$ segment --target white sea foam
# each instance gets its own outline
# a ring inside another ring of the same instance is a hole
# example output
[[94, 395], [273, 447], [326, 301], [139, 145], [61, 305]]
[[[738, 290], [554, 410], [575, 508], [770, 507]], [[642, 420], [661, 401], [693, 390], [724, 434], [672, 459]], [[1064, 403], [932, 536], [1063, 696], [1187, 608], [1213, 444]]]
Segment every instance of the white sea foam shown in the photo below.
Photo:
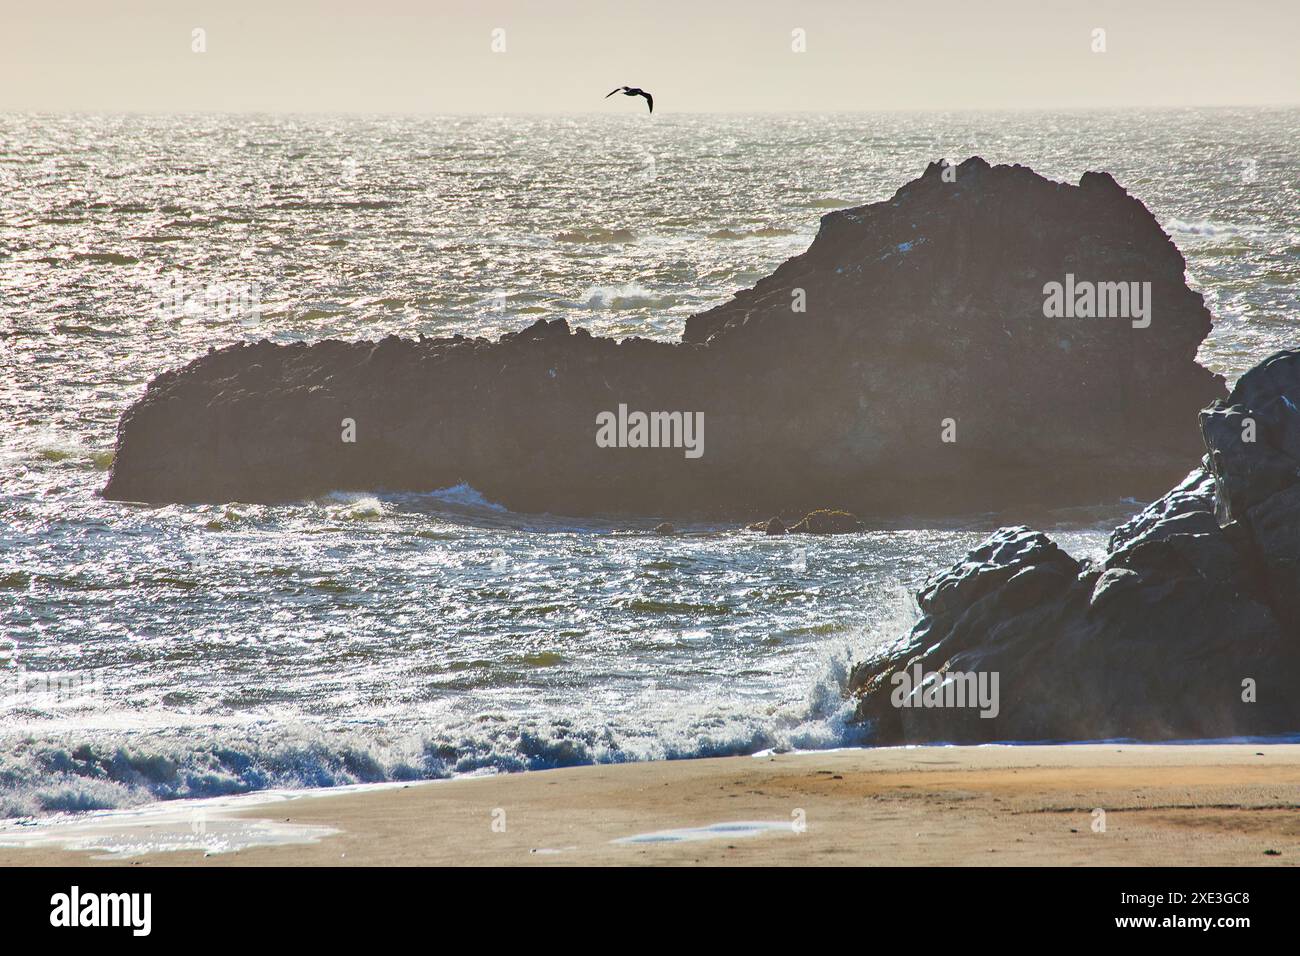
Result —
[[1242, 235], [1258, 231], [1250, 227], [1230, 223], [1205, 220], [1185, 221], [1177, 218], [1169, 220], [1167, 226], [1170, 233], [1200, 236], [1223, 236]]
[[368, 520], [381, 517], [384, 513], [384, 504], [377, 496], [359, 495], [346, 502], [346, 506], [336, 512], [337, 516], [343, 518], [351, 520]]
[[340, 831], [320, 825], [295, 824], [288, 820], [240, 816], [240, 812], [291, 799], [294, 795], [286, 792], [267, 791], [249, 796], [177, 801], [126, 810], [103, 811], [74, 815], [63, 814], [36, 820], [0, 820], [0, 848], [33, 849], [56, 847], [63, 850], [92, 852], [94, 859], [121, 859], [161, 852], [196, 851], [211, 855], [234, 852], [253, 847], [313, 843]]
[[452, 505], [470, 508], [486, 510], [503, 513], [508, 510], [504, 506], [486, 499], [482, 494], [467, 483], [461, 483], [454, 486], [429, 492], [426, 497]]
[[675, 296], [654, 293], [637, 283], [633, 282], [620, 285], [595, 286], [588, 289], [579, 303], [571, 304], [593, 310], [623, 310], [672, 307], [676, 302]]
[[38, 742], [28, 738], [0, 738], [0, 818], [135, 807], [156, 799], [184, 800], [269, 790], [314, 788], [438, 779], [487, 772], [512, 772], [596, 763], [743, 755], [762, 750], [818, 749], [867, 743], [865, 728], [852, 723], [852, 703], [842, 693], [851, 663], [847, 647], [827, 653], [803, 701], [775, 707], [766, 702], [701, 703], [692, 696], [648, 684], [621, 714], [607, 714], [587, 706], [570, 707], [548, 719], [483, 719], [483, 714], [441, 718], [435, 726], [401, 720], [350, 728], [316, 722], [234, 722], [216, 728], [188, 727], [51, 733]]

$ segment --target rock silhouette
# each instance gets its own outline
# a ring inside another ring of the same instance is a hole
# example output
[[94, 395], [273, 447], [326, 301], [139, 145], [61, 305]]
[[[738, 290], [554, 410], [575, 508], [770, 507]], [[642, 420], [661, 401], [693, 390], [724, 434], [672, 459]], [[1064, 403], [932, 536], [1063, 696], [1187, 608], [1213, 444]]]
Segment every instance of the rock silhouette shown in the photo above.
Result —
[[[681, 343], [596, 338], [558, 318], [491, 341], [481, 338], [234, 345], [158, 376], [121, 418], [107, 498], [161, 502], [279, 501], [345, 489], [429, 490], [467, 482], [489, 498], [520, 511], [754, 518], [829, 508], [865, 516], [948, 514], [1017, 506], [1070, 504], [1157, 494], [1179, 475], [1199, 446], [1192, 414], [1226, 392], [1222, 380], [1194, 362], [1211, 322], [1200, 296], [1185, 285], [1183, 257], [1146, 208], [1103, 173], [1085, 173], [1077, 186], [1047, 180], [1022, 166], [995, 166], [975, 157], [948, 171], [937, 162], [887, 200], [827, 214], [811, 247], [723, 305], [687, 319]], [[1123, 318], [1046, 318], [1043, 287], [1068, 275], [1094, 282], [1149, 282], [1152, 322], [1139, 329]], [[700, 455], [691, 458], [666, 431], [658, 447], [597, 447], [596, 417], [619, 410], [704, 415]], [[342, 441], [344, 418], [354, 422], [353, 441]]]
[[[855, 670], [851, 679], [859, 719], [870, 721], [879, 744], [949, 741], [1219, 738], [1300, 731], [1300, 504], [1300, 352], [1284, 350], [1244, 374], [1226, 400], [1213, 403], [1199, 415], [1206, 453], [1201, 464], [1173, 489], [1112, 533], [1104, 561], [1078, 562], [1042, 534], [1023, 527], [1002, 529], [951, 568], [932, 577], [917, 597], [922, 616], [910, 633]], [[922, 673], [998, 673], [1000, 713], [983, 719], [975, 708], [896, 707], [894, 674], [912, 671], [920, 663]]]
[[842, 511], [821, 509], [810, 513], [788, 530], [792, 533], [804, 533], [825, 535], [851, 533], [863, 530], [863, 524], [855, 515]]

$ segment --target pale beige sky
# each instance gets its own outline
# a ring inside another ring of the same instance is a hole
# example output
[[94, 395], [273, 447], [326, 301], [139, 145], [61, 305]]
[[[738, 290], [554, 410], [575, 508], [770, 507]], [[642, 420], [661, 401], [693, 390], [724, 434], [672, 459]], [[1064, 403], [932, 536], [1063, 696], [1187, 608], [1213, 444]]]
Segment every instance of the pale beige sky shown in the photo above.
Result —
[[[207, 0], [0, 0], [0, 109], [186, 111], [564, 112], [644, 110], [643, 100], [602, 95], [620, 84], [644, 87], [656, 95], [656, 112], [1049, 108], [1300, 104], [1300, 0], [687, 0]], [[792, 30], [806, 31], [806, 53], [792, 51]], [[1105, 29], [1106, 53], [1092, 52], [1094, 28]], [[206, 52], [192, 52], [194, 29], [205, 30]], [[504, 29], [505, 52], [492, 52], [493, 29]]]

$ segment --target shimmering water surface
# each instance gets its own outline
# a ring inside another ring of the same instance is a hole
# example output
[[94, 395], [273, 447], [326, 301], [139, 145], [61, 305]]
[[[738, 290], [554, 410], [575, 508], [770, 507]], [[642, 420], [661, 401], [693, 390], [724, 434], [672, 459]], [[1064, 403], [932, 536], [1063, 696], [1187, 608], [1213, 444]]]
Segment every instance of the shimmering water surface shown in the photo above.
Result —
[[[609, 523], [507, 513], [465, 486], [430, 495], [342, 494], [281, 506], [148, 507], [100, 501], [117, 418], [153, 375], [234, 340], [502, 333], [554, 315], [600, 334], [676, 338], [687, 315], [725, 299], [808, 245], [825, 210], [884, 198], [938, 157], [1023, 163], [1060, 180], [1103, 168], [1147, 203], [1183, 251], [1217, 321], [1200, 359], [1231, 379], [1276, 348], [1297, 343], [1295, 286], [1300, 266], [1300, 111], [1220, 111], [1094, 114], [434, 118], [0, 115], [0, 774], [0, 816], [127, 805], [143, 800], [606, 761], [749, 752], [771, 746], [823, 747], [861, 741], [838, 691], [848, 661], [911, 622], [905, 590], [959, 556], [999, 522], [985, 515], [925, 529], [909, 522], [838, 540], [768, 539], [724, 527], [694, 527], [665, 539], [634, 520]], [[1039, 523], [1077, 554], [1095, 554], [1130, 502], [1044, 515]]]

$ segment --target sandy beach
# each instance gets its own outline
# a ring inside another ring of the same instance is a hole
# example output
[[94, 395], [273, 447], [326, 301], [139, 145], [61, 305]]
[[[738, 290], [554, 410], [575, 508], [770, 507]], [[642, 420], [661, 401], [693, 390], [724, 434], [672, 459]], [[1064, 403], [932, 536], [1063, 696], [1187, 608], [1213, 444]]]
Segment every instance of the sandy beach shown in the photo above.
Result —
[[176, 851], [117, 857], [49, 845], [0, 851], [0, 865], [256, 866], [261, 865], [1136, 865], [1296, 865], [1300, 851], [1300, 744], [1164, 745], [1099, 744], [1066, 746], [950, 747], [840, 751], [581, 767], [290, 798], [235, 811], [233, 815], [337, 832], [306, 842], [250, 847], [226, 853]]

